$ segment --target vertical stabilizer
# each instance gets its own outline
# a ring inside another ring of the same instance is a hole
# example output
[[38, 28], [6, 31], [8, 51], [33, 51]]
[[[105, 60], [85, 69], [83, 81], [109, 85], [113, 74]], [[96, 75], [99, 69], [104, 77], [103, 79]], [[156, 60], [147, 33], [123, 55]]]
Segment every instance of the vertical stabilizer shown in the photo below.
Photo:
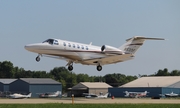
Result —
[[33, 93], [29, 93], [26, 97], [26, 98], [30, 98], [32, 94]]
[[142, 46], [145, 40], [165, 40], [162, 38], [150, 38], [138, 36], [134, 36], [136, 37], [133, 37], [129, 39], [125, 40], [128, 41], [119, 48], [121, 50], [126, 54], [135, 54], [138, 49]]

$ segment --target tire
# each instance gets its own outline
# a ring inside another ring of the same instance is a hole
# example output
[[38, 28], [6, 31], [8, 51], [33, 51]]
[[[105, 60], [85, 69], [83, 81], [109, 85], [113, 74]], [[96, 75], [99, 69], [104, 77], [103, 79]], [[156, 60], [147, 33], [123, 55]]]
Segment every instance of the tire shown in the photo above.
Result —
[[71, 71], [73, 70], [73, 66], [71, 64], [69, 67], [68, 65], [68, 70]]
[[38, 62], [40, 61], [40, 57], [38, 55], [36, 58], [37, 63]]
[[98, 71], [101, 71], [102, 70], [102, 66], [98, 65], [97, 68]]

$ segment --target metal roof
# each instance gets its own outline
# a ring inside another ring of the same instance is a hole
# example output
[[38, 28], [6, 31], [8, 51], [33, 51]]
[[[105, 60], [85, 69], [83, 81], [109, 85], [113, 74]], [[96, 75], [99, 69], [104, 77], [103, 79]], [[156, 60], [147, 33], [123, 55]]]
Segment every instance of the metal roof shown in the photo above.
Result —
[[18, 79], [0, 79], [0, 82], [4, 84], [9, 84], [15, 81], [16, 80]]
[[80, 82], [80, 83], [72, 87], [72, 89], [79, 88], [106, 88], [113, 87], [107, 84], [108, 83], [100, 82]]
[[20, 80], [24, 81], [30, 84], [61, 84], [61, 83], [49, 78], [20, 78]]
[[159, 77], [142, 77], [138, 79], [128, 83], [121, 86], [119, 87], [174, 87], [178, 85], [180, 85], [179, 82], [180, 84], [180, 76], [163, 76]]

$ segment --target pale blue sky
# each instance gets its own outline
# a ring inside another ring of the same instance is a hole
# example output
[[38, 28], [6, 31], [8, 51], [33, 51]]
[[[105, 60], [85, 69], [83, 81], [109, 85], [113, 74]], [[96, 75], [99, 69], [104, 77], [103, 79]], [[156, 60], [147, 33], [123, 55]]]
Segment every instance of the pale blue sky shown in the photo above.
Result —
[[119, 47], [124, 43], [126, 39], [135, 36], [135, 35], [151, 37], [159, 37], [167, 39], [167, 41], [146, 41], [145, 43], [137, 53], [135, 59], [133, 60], [115, 64], [103, 66], [103, 70], [99, 73], [96, 69], [96, 66], [89, 66], [78, 64], [74, 64], [74, 68], [73, 72], [77, 73], [85, 73], [91, 75], [103, 75], [111, 73], [121, 73], [127, 75], [152, 74], [156, 72], [160, 69], [168, 68], [171, 71], [176, 69], [180, 70], [180, 18], [180, 0], [63, 0], [11, 0], [0, 0], [0, 61], [8, 60], [12, 62], [15, 66], [22, 67], [27, 70], [42, 70], [49, 71], [55, 67], [66, 65], [66, 61], [43, 57], [39, 63], [34, 60], [37, 54], [29, 52], [24, 49], [24, 45], [32, 43], [41, 42], [49, 38], [57, 38], [89, 44], [91, 41], [95, 45], [110, 45], [115, 47]]

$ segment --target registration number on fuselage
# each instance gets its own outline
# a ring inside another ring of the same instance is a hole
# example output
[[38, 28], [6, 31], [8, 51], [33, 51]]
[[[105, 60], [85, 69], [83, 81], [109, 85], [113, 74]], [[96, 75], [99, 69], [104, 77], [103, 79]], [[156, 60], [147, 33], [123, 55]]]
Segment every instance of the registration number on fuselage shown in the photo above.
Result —
[[134, 52], [136, 50], [132, 48], [125, 48], [125, 51], [132, 52]]

